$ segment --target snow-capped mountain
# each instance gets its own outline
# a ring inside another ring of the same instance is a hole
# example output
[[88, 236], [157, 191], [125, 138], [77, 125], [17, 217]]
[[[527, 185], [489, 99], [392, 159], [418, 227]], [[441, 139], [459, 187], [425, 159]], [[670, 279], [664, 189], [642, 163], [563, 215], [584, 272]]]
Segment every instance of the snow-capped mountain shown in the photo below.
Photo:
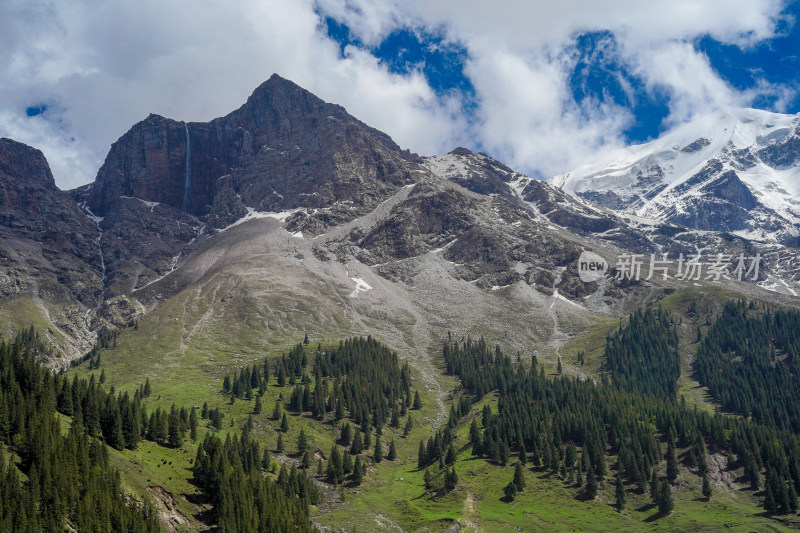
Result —
[[[689, 126], [647, 146], [631, 148], [598, 166], [563, 178], [560, 187], [519, 173], [487, 155], [460, 147], [446, 154], [423, 158], [399, 147], [387, 136], [289, 81], [273, 75], [236, 111], [206, 123], [185, 123], [153, 115], [136, 124], [113, 145], [94, 182], [69, 192], [57, 190], [42, 153], [14, 141], [0, 139], [0, 326], [6, 330], [46, 323], [47, 338], [58, 348], [52, 363], [60, 366], [90, 350], [94, 342], [143, 320], [172, 321], [177, 300], [185, 302], [181, 316], [206, 305], [202, 320], [220, 324], [238, 323], [245, 312], [259, 315], [253, 324], [303, 334], [311, 308], [316, 327], [348, 334], [381, 332], [425, 356], [439, 332], [453, 326], [509, 341], [514, 330], [519, 348], [562, 336], [562, 327], [579, 328], [601, 317], [622, 316], [675, 290], [711, 283], [773, 301], [788, 301], [800, 295], [800, 249], [781, 245], [800, 234], [795, 184], [800, 151], [797, 118], [754, 112], [718, 117]], [[761, 257], [758, 270], [748, 279], [632, 279], [610, 274], [622, 257], [686, 256], [701, 252], [708, 257]], [[586, 250], [598, 255], [610, 265], [606, 278], [587, 282], [580, 277], [579, 260]], [[771, 242], [756, 242], [721, 232], [687, 228], [692, 225], [767, 236], [778, 236]], [[651, 218], [617, 212], [628, 208]]]
[[650, 143], [626, 148], [610, 154], [605, 159], [551, 179], [551, 183], [569, 193], [624, 213], [675, 223], [698, 229], [730, 232], [749, 239], [778, 242], [798, 247], [800, 232], [800, 115], [785, 115], [750, 109], [738, 109], [709, 114], [684, 125]]

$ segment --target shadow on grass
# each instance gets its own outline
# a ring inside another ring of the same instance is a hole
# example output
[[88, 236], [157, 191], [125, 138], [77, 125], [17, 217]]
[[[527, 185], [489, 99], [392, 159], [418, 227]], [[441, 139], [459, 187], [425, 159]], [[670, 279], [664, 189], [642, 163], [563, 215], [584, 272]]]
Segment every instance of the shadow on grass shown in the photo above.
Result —
[[657, 512], [653, 514], [644, 519], [644, 522], [648, 523], [652, 523], [662, 518], [669, 515], [664, 515], [659, 512]]
[[[204, 491], [196, 494], [183, 494], [182, 497], [184, 497], [188, 503], [193, 504], [198, 511], [194, 515], [195, 519], [205, 525], [210, 527], [214, 525], [215, 521], [215, 514], [212, 499]], [[202, 490], [202, 488], [196, 483], [194, 479], [188, 479], [190, 484]]]

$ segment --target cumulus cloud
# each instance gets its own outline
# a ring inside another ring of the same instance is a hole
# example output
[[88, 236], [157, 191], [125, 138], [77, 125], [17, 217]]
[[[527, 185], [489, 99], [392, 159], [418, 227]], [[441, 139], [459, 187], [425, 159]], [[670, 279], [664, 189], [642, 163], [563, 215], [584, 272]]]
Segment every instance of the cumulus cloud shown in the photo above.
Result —
[[[111, 143], [150, 112], [188, 121], [208, 120], [237, 108], [258, 85], [276, 71], [326, 100], [342, 104], [358, 118], [392, 135], [401, 146], [429, 155], [463, 144], [482, 148], [527, 172], [545, 176], [565, 171], [624, 141], [621, 134], [632, 118], [629, 112], [612, 104], [588, 101], [580, 105], [571, 98], [567, 78], [574, 61], [569, 51], [577, 32], [611, 30], [620, 44], [621, 59], [652, 89], [671, 94], [670, 123], [677, 124], [712, 106], [746, 105], [762, 93], [789, 100], [787, 90], [766, 85], [741, 93], [730, 88], [691, 45], [693, 39], [706, 33], [721, 41], [745, 46], [771, 36], [783, 4], [776, 0], [692, 0], [535, 2], [458, 0], [421, 1], [323, 0], [246, 0], [232, 4], [220, 1], [138, 0], [51, 2], [47, 0], [4, 0], [0, 34], [0, 133], [43, 149], [61, 187], [67, 188], [91, 181]], [[465, 71], [475, 89], [474, 104], [466, 117], [461, 94], [436, 94], [418, 70], [403, 75], [391, 72], [366, 49], [348, 45], [344, 51], [326, 35], [322, 22], [327, 14], [346, 24], [362, 43], [376, 45], [395, 29], [409, 27], [444, 36], [468, 50]], [[31, 105], [47, 105], [45, 113], [29, 118], [24, 110]]]
[[[456, 101], [437, 97], [419, 73], [403, 76], [390, 73], [368, 52], [350, 46], [342, 58], [338, 44], [331, 42], [320, 28], [320, 17], [310, 1], [291, 2], [252, 0], [237, 3], [237, 10], [225, 2], [166, 2], [159, 0], [123, 0], [102, 4], [86, 0], [56, 4], [45, 0], [10, 2], [3, 22], [0, 76], [0, 134], [42, 148], [50, 162], [59, 185], [67, 189], [92, 180], [112, 142], [151, 112], [180, 120], [203, 121], [226, 114], [242, 104], [253, 90], [274, 72], [293, 80], [326, 100], [342, 104], [360, 119], [391, 134], [403, 146], [430, 153], [442, 150], [464, 132]], [[26, 107], [42, 104], [48, 107], [42, 115], [26, 117]]]

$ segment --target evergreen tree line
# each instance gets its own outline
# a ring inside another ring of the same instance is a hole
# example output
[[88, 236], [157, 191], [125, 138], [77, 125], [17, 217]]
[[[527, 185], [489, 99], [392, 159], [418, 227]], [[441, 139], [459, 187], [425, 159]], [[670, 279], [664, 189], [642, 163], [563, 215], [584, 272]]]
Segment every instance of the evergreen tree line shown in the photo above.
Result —
[[[146, 439], [160, 444], [178, 448], [182, 446], [187, 432], [191, 429], [193, 439], [196, 435], [197, 423], [196, 413], [185, 408], [178, 409], [174, 404], [168, 412], [159, 408], [149, 414], [143, 400], [150, 395], [150, 385], [149, 380], [137, 389], [132, 398], [127, 392], [116, 395], [113, 391], [107, 392], [96, 382], [93, 374], [89, 380], [79, 379], [76, 374], [71, 380], [61, 376], [56, 377], [57, 385], [56, 406], [58, 411], [67, 416], [80, 416], [90, 435], [102, 437], [106, 444], [118, 450], [126, 449], [135, 449], [141, 440]], [[0, 399], [0, 413], [4, 409]]]
[[217, 435], [208, 434], [198, 446], [193, 472], [196, 481], [212, 499], [216, 521], [219, 533], [280, 533], [288, 531], [303, 532], [316, 531], [309, 519], [309, 506], [323, 501], [321, 491], [307, 475], [293, 467], [290, 473], [283, 464], [277, 482], [264, 475], [271, 468], [268, 449], [261, 450], [257, 441], [251, 437], [247, 426], [237, 439], [229, 434], [224, 442]]
[[800, 312], [793, 310], [770, 310], [757, 314], [754, 305], [739, 301], [726, 303], [722, 312], [705, 335], [698, 348], [694, 371], [699, 382], [707, 387], [712, 396], [721, 403], [723, 409], [749, 417], [760, 423], [800, 433]]
[[455, 404], [451, 406], [447, 425], [426, 440], [420, 441], [418, 455], [418, 466], [422, 468], [426, 467], [438, 461], [441, 468], [445, 465], [454, 465], [456, 458], [452, 430], [456, 428], [460, 420], [470, 412], [472, 402], [468, 396], [462, 396]]
[[[496, 390], [499, 395], [496, 413], [487, 405], [470, 429], [470, 443], [474, 454], [501, 465], [514, 453], [522, 463], [530, 462], [580, 486], [585, 496], [591, 498], [597, 493], [597, 483], [609, 475], [610, 467], [615, 468], [622, 481], [632, 486], [629, 490], [646, 491], [650, 481], [655, 502], [667, 512], [671, 509], [671, 490], [663, 487], [675, 481], [681, 468], [703, 477], [707, 468], [706, 447], [731, 455], [731, 467], [742, 466], [753, 488], [758, 490], [765, 476], [774, 486], [765, 493], [764, 507], [771, 512], [788, 512], [796, 509], [800, 480], [800, 442], [794, 433], [742, 419], [692, 410], [654, 394], [634, 394], [608, 384], [599, 384], [568, 377], [548, 378], [534, 358], [529, 368], [504, 356], [498, 346], [493, 353], [482, 339], [476, 342], [446, 343], [443, 349], [448, 372], [457, 376], [476, 401], [489, 391]], [[654, 471], [666, 460], [666, 479], [660, 479]], [[633, 336], [624, 335], [613, 341], [616, 345], [626, 338], [641, 345]], [[770, 504], [769, 491], [775, 493], [771, 500], [783, 502], [783, 506]], [[426, 463], [431, 461], [425, 446]], [[666, 328], [668, 320], [658, 320]], [[687, 450], [679, 456], [679, 447]]]
[[[109, 466], [106, 444], [95, 438], [107, 425], [114, 432], [108, 435], [123, 442], [127, 431], [120, 414], [119, 423], [107, 419], [106, 407], [117, 414], [121, 408], [128, 414], [135, 402], [122, 398], [118, 401], [100, 391], [96, 385], [55, 375], [40, 366], [37, 362], [48, 348], [35, 331], [31, 329], [19, 334], [9, 345], [0, 340], [0, 531], [28, 532], [73, 530], [99, 532], [156, 532], [161, 530], [156, 514], [150, 506], [127, 501], [122, 490], [119, 472]], [[69, 430], [64, 434], [57, 412], [58, 406], [62, 412], [73, 417]], [[23, 482], [21, 474], [28, 477]]]
[[648, 394], [666, 399], [675, 400], [677, 390], [677, 381], [680, 376], [680, 357], [678, 351], [678, 335], [672, 324], [672, 315], [659, 307], [636, 311], [631, 315], [626, 325], [606, 338], [605, 359], [605, 367], [612, 375], [614, 384], [621, 390], [632, 393]]
[[[257, 415], [263, 408], [260, 399], [269, 384], [271, 376], [275, 376], [275, 386], [293, 385], [292, 393], [286, 402], [286, 409], [297, 414], [309, 413], [312, 417], [322, 420], [330, 413], [336, 422], [348, 417], [364, 430], [369, 426], [380, 432], [387, 423], [394, 427], [400, 427], [400, 418], [406, 416], [409, 408], [420, 409], [422, 405], [418, 390], [412, 398], [410, 384], [411, 378], [409, 364], [400, 365], [397, 354], [371, 337], [347, 339], [331, 350], [323, 351], [319, 345], [313, 353], [313, 366], [307, 348], [301, 342], [272, 363], [268, 359], [259, 364], [226, 375], [223, 380], [223, 391], [235, 398], [253, 399], [253, 390], [258, 389], [254, 411]], [[280, 409], [277, 404], [272, 416], [279, 417]]]

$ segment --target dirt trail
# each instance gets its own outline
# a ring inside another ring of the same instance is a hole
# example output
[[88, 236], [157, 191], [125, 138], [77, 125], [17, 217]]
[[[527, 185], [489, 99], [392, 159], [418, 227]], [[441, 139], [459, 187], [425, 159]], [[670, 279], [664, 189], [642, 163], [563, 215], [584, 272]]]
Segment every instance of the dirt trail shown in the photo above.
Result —
[[477, 517], [476, 504], [473, 493], [468, 490], [463, 505], [462, 516], [459, 520], [467, 530], [477, 533], [481, 531], [480, 526], [479, 518]]

